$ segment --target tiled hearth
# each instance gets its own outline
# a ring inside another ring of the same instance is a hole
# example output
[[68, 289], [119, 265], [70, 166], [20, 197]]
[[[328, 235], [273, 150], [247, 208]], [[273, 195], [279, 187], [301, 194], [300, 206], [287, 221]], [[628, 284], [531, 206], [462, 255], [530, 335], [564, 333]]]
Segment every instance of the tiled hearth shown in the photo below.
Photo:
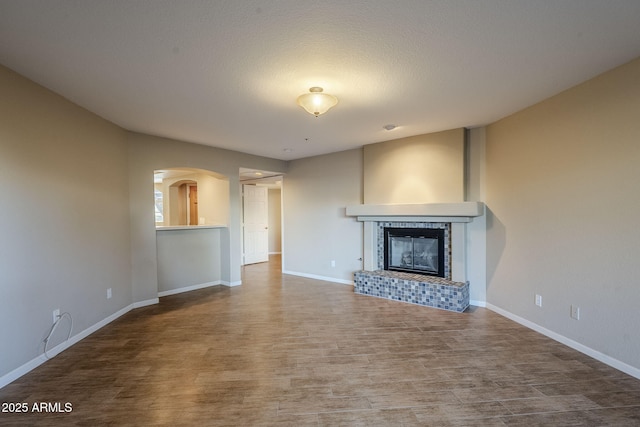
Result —
[[433, 276], [378, 270], [376, 271], [358, 271], [354, 273], [354, 289], [356, 293], [447, 310], [458, 312], [463, 312], [469, 305], [469, 282], [456, 282]]

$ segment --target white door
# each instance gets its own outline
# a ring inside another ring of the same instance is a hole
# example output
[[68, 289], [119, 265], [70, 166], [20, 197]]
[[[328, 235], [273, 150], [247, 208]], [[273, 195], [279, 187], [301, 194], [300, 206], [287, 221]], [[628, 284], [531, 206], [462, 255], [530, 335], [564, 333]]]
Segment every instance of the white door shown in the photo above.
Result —
[[251, 185], [243, 185], [243, 201], [244, 223], [244, 264], [249, 264], [268, 261], [268, 191], [267, 187], [263, 187]]

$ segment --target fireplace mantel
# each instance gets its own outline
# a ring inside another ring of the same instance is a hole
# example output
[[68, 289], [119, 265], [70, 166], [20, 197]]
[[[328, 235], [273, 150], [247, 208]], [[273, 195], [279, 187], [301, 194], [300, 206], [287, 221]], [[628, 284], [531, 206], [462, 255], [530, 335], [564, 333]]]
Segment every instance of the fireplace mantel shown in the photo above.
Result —
[[477, 217], [482, 215], [484, 210], [484, 204], [481, 202], [461, 202], [459, 203], [437, 203], [415, 204], [381, 204], [377, 205], [371, 204], [352, 205], [346, 207], [346, 215], [357, 217], [357, 221], [386, 221], [390, 220], [408, 222], [470, 222], [473, 217]]

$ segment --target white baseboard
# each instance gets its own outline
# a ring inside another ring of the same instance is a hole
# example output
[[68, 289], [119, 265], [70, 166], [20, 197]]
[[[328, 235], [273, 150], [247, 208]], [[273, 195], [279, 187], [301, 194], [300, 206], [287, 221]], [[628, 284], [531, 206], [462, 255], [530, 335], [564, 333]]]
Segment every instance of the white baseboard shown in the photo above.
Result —
[[242, 283], [241, 279], [240, 281], [231, 282], [225, 281], [221, 281], [220, 284], [224, 286], [231, 287], [240, 286]]
[[222, 281], [215, 281], [213, 282], [209, 282], [201, 284], [193, 285], [174, 289], [160, 292], [158, 294], [159, 297], [163, 297], [167, 296], [191, 291], [205, 288], [222, 284]]
[[490, 303], [486, 303], [486, 307], [490, 310], [495, 312], [528, 328], [540, 333], [550, 338], [584, 354], [636, 378], [640, 379], [640, 369], [634, 367], [582, 344], [557, 333], [547, 329], [535, 323], [507, 311]]
[[353, 281], [352, 281], [330, 277], [311, 274], [296, 272], [283, 270], [282, 273], [285, 274], [303, 277], [308, 278], [325, 281], [336, 283], [349, 285], [353, 285]]
[[0, 378], [0, 388], [4, 387], [42, 364], [86, 337], [135, 308], [133, 303], [75, 335], [51, 349], [47, 350], [48, 358], [42, 354], [21, 366], [6, 374]]
[[155, 298], [147, 300], [146, 300], [133, 303], [132, 306], [132, 308], [139, 308], [151, 305], [158, 304], [159, 302], [159, 298]]
[[486, 301], [484, 301], [470, 300], [469, 303], [471, 305], [479, 307], [486, 307]]

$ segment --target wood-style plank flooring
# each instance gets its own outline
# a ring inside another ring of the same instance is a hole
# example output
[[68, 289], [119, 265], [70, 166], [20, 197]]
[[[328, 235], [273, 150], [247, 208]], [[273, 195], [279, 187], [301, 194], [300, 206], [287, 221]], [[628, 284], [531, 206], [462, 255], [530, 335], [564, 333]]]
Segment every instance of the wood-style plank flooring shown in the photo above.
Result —
[[71, 402], [72, 413], [0, 414], [0, 425], [57, 426], [247, 426], [282, 425], [305, 426], [369, 425], [380, 426], [557, 426], [566, 425], [611, 426], [640, 426], [640, 381], [624, 374], [483, 308], [475, 308], [461, 314], [353, 294], [350, 286], [280, 274], [278, 257], [271, 262], [244, 267], [242, 286], [234, 288], [220, 286], [162, 298], [160, 304], [131, 311], [0, 391], [0, 402]]

